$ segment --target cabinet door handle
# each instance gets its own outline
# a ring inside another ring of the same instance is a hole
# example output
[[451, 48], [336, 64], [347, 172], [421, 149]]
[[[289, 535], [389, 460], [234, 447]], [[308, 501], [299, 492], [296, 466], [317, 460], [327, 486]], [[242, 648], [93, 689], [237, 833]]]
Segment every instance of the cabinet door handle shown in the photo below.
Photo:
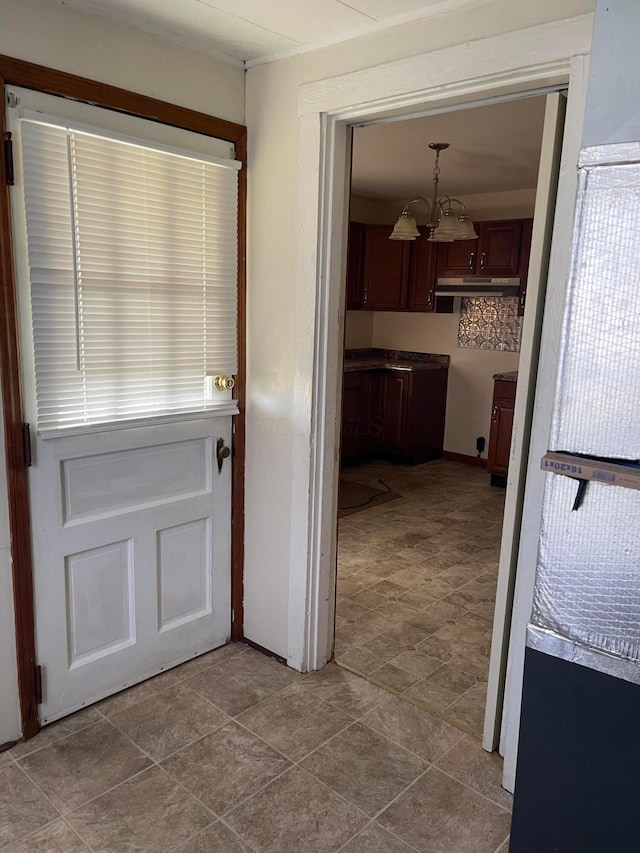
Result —
[[475, 253], [471, 251], [469, 259], [469, 270], [473, 270], [475, 263]]
[[428, 293], [427, 305], [430, 306], [433, 304], [434, 296], [434, 292], [431, 288]]
[[492, 420], [494, 423], [497, 422], [498, 416], [498, 407], [496, 404], [493, 408], [492, 416]]
[[524, 309], [526, 300], [526, 290], [523, 290], [520, 295], [520, 300], [519, 304], [521, 309]]
[[368, 301], [368, 290], [366, 289], [365, 288], [363, 296], [363, 301], [365, 305]]
[[486, 258], [486, 254], [484, 251], [481, 255], [481, 259], [480, 264], [481, 269], [484, 269], [485, 267]]

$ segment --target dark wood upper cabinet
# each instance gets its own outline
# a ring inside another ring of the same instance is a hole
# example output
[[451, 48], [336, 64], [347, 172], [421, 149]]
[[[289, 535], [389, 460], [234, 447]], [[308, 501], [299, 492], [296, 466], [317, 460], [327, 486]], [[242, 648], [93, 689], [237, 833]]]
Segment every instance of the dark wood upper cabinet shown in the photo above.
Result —
[[450, 243], [429, 243], [427, 228], [419, 227], [421, 236], [414, 241], [389, 241], [392, 226], [366, 225], [350, 222], [347, 267], [347, 309], [354, 310], [432, 312], [451, 312], [453, 303], [452, 297], [435, 297], [437, 277], [471, 278], [486, 277], [520, 277], [519, 314], [524, 312], [528, 263], [531, 239], [532, 219], [479, 222], [475, 224], [479, 237], [477, 241], [457, 241]]
[[[526, 279], [532, 220], [511, 220], [476, 222], [475, 226], [478, 237], [478, 241], [458, 241], [438, 244], [437, 275], [441, 277], [520, 277]], [[523, 273], [523, 261], [526, 255], [526, 262]]]
[[510, 220], [506, 221], [498, 221], [484, 222], [480, 224], [476, 263], [476, 275], [494, 277], [513, 277], [519, 275], [523, 225], [523, 220]]
[[438, 243], [438, 265], [437, 275], [445, 277], [467, 277], [475, 274], [478, 241], [472, 240], [461, 240], [448, 243]]
[[366, 226], [358, 222], [350, 222], [349, 227], [346, 279], [346, 290], [347, 310], [358, 310], [361, 306], [363, 295], [364, 259]]
[[406, 309], [407, 299], [409, 259], [409, 242], [388, 240], [391, 230], [389, 226], [368, 226], [366, 229], [364, 277], [362, 307], [371, 310], [397, 310]]
[[428, 241], [428, 229], [420, 226], [419, 230], [421, 235], [411, 246], [410, 255], [408, 297], [407, 309], [411, 311], [431, 312], [435, 311], [435, 293], [437, 252], [438, 244]]
[[533, 219], [528, 219], [523, 221], [523, 228], [520, 259], [520, 267], [519, 271], [520, 281], [518, 309], [518, 315], [523, 315], [525, 310], [528, 274], [532, 237]]

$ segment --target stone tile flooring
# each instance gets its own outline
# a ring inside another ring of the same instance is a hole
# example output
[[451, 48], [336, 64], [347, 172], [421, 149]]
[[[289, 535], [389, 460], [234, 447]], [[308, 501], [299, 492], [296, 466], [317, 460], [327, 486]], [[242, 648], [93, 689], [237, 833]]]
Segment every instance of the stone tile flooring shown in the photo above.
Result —
[[484, 469], [449, 461], [438, 460], [413, 467], [378, 461], [343, 469], [342, 477], [375, 486], [380, 478], [403, 497], [339, 519], [338, 585], [335, 658], [339, 663], [436, 712], [477, 736], [482, 733], [505, 491], [491, 486]]
[[340, 851], [347, 853], [502, 853], [508, 849], [511, 801], [500, 785], [502, 760], [482, 751], [479, 741], [441, 719], [334, 664], [304, 676], [239, 643], [223, 647], [43, 729], [37, 737], [0, 755], [0, 848], [3, 853], [165, 853], [298, 853]]

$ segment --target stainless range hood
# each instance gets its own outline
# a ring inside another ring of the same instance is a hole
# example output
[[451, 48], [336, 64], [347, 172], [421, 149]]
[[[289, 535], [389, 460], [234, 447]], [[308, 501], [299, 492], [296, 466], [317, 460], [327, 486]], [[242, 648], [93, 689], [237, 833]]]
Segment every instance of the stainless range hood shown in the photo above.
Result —
[[475, 278], [438, 278], [435, 292], [437, 296], [451, 296], [480, 297], [484, 296], [503, 297], [515, 297], [519, 296], [520, 279], [516, 277]]

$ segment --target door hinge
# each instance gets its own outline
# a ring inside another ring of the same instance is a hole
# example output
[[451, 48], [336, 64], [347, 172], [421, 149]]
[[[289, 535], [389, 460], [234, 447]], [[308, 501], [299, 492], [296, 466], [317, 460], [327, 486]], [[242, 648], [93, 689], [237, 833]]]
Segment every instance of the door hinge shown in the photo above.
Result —
[[29, 423], [22, 423], [22, 430], [23, 458], [25, 467], [31, 467], [32, 465], [31, 437], [30, 424]]
[[5, 172], [5, 177], [7, 185], [14, 185], [13, 147], [12, 135], [11, 132], [5, 132], [3, 141]]
[[35, 688], [36, 703], [39, 705], [43, 702], [42, 675], [42, 669], [43, 669], [41, 665], [36, 665], [34, 670]]

